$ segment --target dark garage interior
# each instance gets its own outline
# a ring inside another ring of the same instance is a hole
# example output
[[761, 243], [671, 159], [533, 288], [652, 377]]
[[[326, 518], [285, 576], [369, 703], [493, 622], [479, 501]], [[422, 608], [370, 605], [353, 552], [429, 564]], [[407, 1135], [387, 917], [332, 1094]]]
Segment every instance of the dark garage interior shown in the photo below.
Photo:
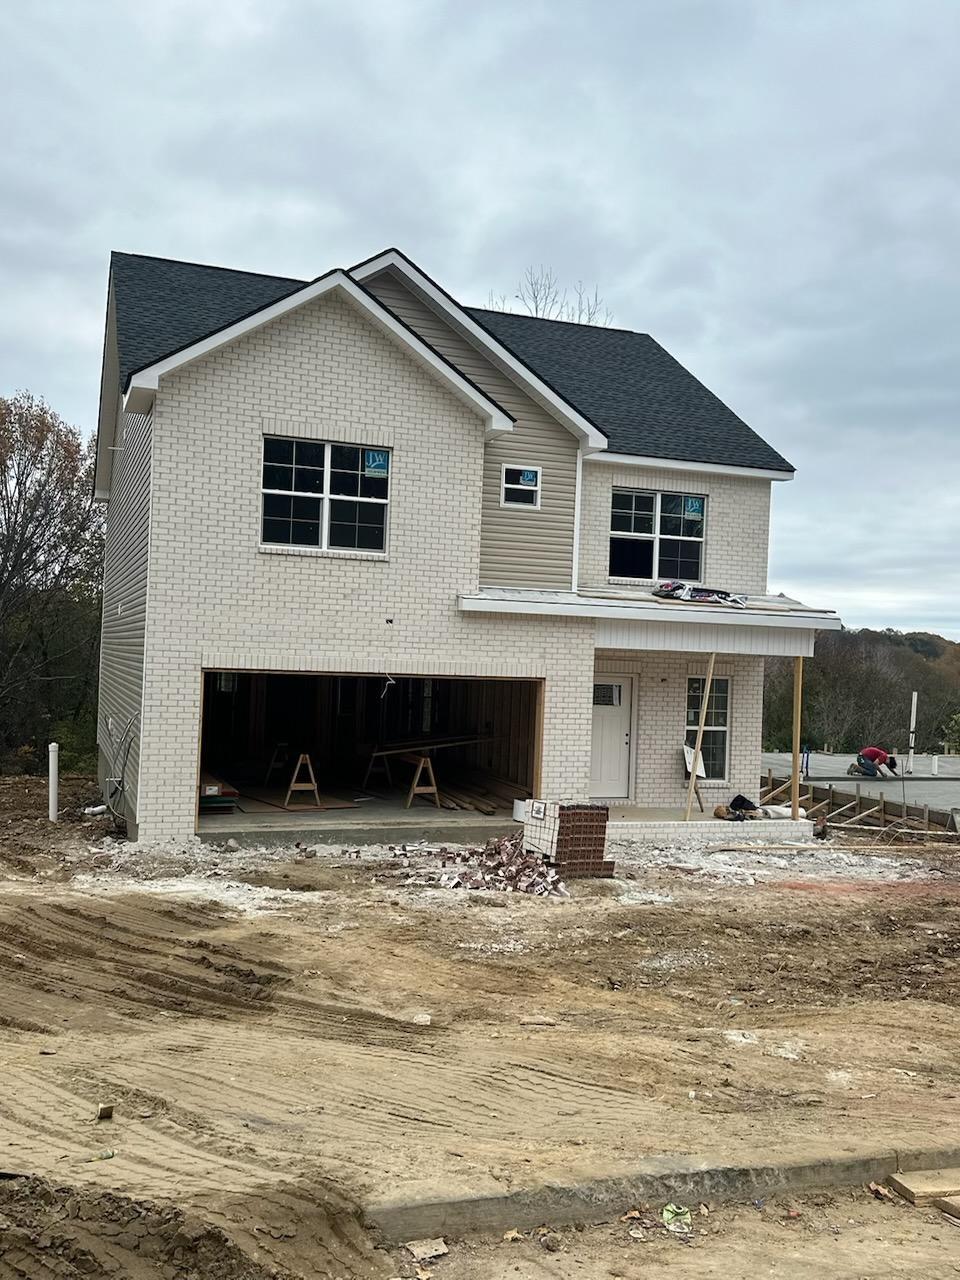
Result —
[[199, 814], [348, 809], [385, 801], [402, 808], [464, 809], [486, 814], [511, 813], [513, 801], [534, 795], [539, 763], [541, 682], [532, 680], [210, 671], [204, 673]]

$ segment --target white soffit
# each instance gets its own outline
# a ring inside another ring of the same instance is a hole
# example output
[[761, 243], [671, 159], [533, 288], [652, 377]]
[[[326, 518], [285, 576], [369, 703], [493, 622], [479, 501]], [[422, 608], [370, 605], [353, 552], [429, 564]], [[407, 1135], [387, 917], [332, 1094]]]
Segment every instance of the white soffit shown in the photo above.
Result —
[[835, 613], [812, 610], [800, 611], [727, 608], [647, 602], [609, 601], [586, 597], [550, 600], [481, 594], [458, 596], [461, 612], [573, 617], [624, 623], [645, 622], [704, 625], [714, 627], [789, 628], [799, 630], [840, 630], [843, 624]]
[[227, 344], [318, 298], [337, 290], [380, 329], [408, 351], [420, 364], [448, 386], [455, 395], [485, 419], [488, 436], [513, 431], [514, 419], [344, 272], [338, 269], [312, 282], [301, 289], [132, 375], [122, 404], [126, 412], [146, 412], [153, 403], [160, 377], [199, 359]]
[[794, 480], [794, 473], [776, 470], [677, 459], [605, 452], [587, 455], [588, 463], [600, 463], [628, 467], [642, 467], [648, 469], [682, 471], [705, 474], [734, 476], [749, 479], [784, 482]]

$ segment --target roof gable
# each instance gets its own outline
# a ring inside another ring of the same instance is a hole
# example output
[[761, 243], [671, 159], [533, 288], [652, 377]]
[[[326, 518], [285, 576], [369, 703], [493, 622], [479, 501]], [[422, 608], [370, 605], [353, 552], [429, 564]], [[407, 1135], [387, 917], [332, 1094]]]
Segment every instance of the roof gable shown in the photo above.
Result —
[[111, 253], [111, 269], [116, 311], [121, 390], [125, 390], [130, 374], [302, 288], [305, 281], [126, 253]]
[[[583, 433], [588, 448], [645, 458], [776, 472], [788, 479], [794, 468], [648, 334], [476, 308], [463, 308], [396, 250], [375, 258], [395, 257], [440, 293], [444, 302], [474, 329], [475, 337], [516, 363], [517, 373], [541, 380], [545, 395], [553, 398], [558, 416]], [[125, 253], [111, 255], [111, 279], [115, 304], [120, 388], [123, 392], [134, 373], [157, 363], [305, 289], [307, 281]]]

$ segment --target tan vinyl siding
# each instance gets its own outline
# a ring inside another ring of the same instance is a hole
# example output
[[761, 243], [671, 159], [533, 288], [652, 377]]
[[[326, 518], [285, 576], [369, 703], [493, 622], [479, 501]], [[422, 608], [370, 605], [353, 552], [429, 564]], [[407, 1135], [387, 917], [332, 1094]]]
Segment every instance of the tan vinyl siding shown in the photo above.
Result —
[[98, 740], [108, 777], [116, 769], [124, 775], [126, 812], [136, 819], [140, 748], [148, 558], [152, 427], [150, 415], [126, 415], [114, 459], [112, 492], [107, 507], [98, 724]]
[[[485, 444], [480, 551], [480, 583], [484, 585], [569, 589], [572, 581], [577, 449], [576, 439], [442, 317], [437, 314], [394, 273], [387, 271], [367, 282], [367, 288], [424, 339], [516, 419], [515, 431]], [[539, 511], [501, 507], [502, 464], [542, 468], [542, 491]]]

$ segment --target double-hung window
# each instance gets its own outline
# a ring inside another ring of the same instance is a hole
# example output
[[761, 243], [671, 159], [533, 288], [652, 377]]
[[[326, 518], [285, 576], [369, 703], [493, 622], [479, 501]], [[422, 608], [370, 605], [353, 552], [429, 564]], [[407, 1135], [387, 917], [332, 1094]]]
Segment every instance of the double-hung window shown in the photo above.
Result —
[[501, 506], [520, 506], [535, 510], [540, 508], [542, 471], [540, 467], [515, 467], [504, 464], [502, 468], [502, 481]]
[[[701, 753], [705, 774], [708, 779], [726, 779], [728, 775], [729, 701], [729, 678], [723, 677], [712, 679], [701, 749]], [[685, 742], [691, 749], [695, 749], [705, 681], [698, 677], [688, 677], [687, 684]]]
[[389, 494], [390, 450], [318, 441], [269, 436], [263, 440], [261, 540], [263, 544], [313, 547], [325, 550], [350, 550], [383, 553], [386, 549]]
[[702, 579], [706, 497], [697, 495], [615, 488], [612, 493], [609, 557], [609, 575], [613, 578], [632, 578], [641, 580], [670, 579], [698, 582]]

